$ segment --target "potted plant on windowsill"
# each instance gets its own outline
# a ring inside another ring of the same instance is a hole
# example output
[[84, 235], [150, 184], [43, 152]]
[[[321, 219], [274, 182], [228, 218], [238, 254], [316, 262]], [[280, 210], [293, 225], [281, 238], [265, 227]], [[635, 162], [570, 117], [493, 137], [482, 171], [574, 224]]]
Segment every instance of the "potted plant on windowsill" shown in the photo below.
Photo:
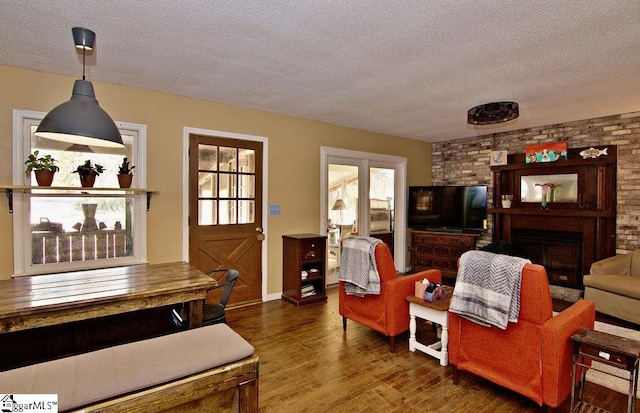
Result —
[[78, 166], [76, 170], [72, 173], [78, 173], [80, 178], [81, 186], [84, 187], [93, 187], [97, 176], [104, 172], [103, 166], [98, 164], [92, 164], [91, 160], [86, 160], [84, 164]]
[[119, 167], [118, 175], [117, 176], [120, 188], [130, 188], [131, 186], [133, 176], [132, 171], [136, 166], [130, 166], [130, 163], [125, 156], [122, 163]]
[[25, 162], [26, 168], [25, 174], [30, 175], [32, 170], [34, 171], [38, 185], [41, 186], [51, 186], [55, 172], [59, 171], [59, 167], [55, 165], [56, 160], [49, 155], [38, 157], [39, 151], [35, 150], [32, 154], [31, 153]]

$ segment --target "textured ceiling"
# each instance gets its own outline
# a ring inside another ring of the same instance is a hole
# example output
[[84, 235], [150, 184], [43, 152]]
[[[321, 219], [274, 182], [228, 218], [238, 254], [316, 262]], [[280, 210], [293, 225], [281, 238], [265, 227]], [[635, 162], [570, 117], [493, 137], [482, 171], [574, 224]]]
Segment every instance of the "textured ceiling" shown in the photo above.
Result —
[[[96, 31], [96, 51], [88, 58], [87, 79], [148, 89], [427, 141], [441, 141], [640, 110], [640, 6], [636, 0], [489, 1], [437, 0], [424, 1], [326, 0], [139, 1], [1, 0], [0, 5], [0, 64], [80, 77], [82, 64], [72, 45], [71, 27], [80, 26]], [[520, 118], [503, 124], [478, 127], [466, 124], [466, 111], [477, 104], [509, 99], [520, 103]]]

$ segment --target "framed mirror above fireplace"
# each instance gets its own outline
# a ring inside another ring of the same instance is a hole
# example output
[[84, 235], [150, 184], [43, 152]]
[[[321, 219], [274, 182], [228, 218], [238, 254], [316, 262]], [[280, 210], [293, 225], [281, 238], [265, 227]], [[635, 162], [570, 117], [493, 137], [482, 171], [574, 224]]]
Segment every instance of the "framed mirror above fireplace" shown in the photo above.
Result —
[[578, 203], [578, 173], [564, 173], [562, 174], [526, 175], [520, 175], [520, 196], [521, 202], [526, 202], [541, 203], [544, 195], [548, 196], [547, 203], [554, 203], [558, 202], [567, 203]]

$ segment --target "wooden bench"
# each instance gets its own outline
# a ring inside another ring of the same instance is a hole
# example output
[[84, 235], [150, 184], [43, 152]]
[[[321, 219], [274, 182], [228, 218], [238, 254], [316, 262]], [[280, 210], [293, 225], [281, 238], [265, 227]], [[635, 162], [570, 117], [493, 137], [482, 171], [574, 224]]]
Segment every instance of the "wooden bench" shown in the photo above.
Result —
[[59, 411], [104, 412], [125, 411], [129, 412], [212, 411], [230, 411], [246, 413], [258, 411], [258, 359], [252, 346], [224, 323], [112, 347], [92, 352], [24, 367], [0, 373], [0, 389], [5, 394], [57, 394]]

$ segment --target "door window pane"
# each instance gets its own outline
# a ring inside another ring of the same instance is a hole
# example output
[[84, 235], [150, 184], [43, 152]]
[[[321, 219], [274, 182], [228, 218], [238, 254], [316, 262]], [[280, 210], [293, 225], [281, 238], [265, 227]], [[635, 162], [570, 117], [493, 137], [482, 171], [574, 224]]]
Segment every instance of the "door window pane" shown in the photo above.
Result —
[[219, 168], [220, 171], [233, 172], [237, 172], [237, 158], [236, 156], [237, 152], [237, 148], [224, 147], [220, 147], [219, 150], [220, 151]]
[[255, 205], [254, 201], [239, 201], [239, 205], [238, 222], [240, 224], [247, 224], [255, 222], [255, 209], [254, 205]]
[[199, 172], [198, 177], [198, 196], [200, 197], [211, 198], [217, 196], [217, 175], [214, 173], [203, 172]]
[[217, 170], [217, 146], [209, 145], [199, 144], [198, 155], [198, 170], [204, 170], [213, 171]]
[[239, 198], [255, 198], [255, 175], [239, 175], [240, 182], [239, 189]]
[[239, 149], [239, 162], [240, 166], [239, 168], [239, 172], [251, 173], [255, 173], [255, 151], [250, 149]]
[[215, 200], [203, 200], [198, 200], [198, 225], [213, 225], [217, 224], [217, 217], [216, 210], [217, 204]]
[[218, 196], [221, 198], [234, 198], [237, 196], [236, 187], [236, 176], [238, 175], [232, 174], [220, 173], [219, 176], [220, 181], [219, 184], [219, 192]]
[[220, 208], [219, 213], [219, 224], [223, 225], [228, 224], [237, 224], [236, 217], [236, 201], [228, 200], [220, 200], [219, 203]]

